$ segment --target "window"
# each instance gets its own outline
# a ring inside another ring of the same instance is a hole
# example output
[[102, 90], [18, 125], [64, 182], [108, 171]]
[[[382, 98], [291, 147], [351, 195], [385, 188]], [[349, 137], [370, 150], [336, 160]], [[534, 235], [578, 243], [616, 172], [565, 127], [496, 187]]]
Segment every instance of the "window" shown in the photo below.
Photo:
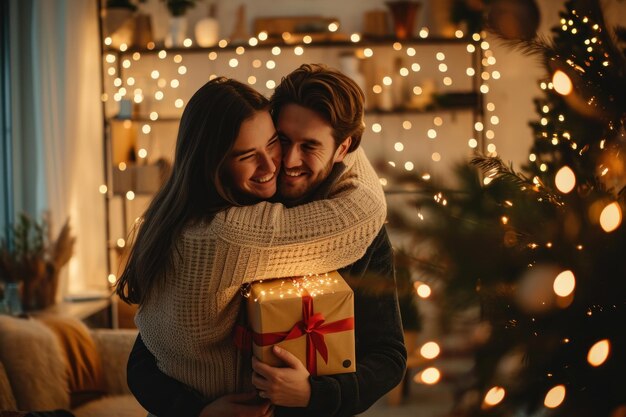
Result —
[[10, 63], [9, 59], [10, 55], [9, 47], [10, 43], [9, 34], [9, 1], [2, 1], [0, 4], [0, 231], [4, 232], [13, 219], [13, 202], [12, 183], [13, 179], [12, 170], [12, 150], [11, 127], [11, 107], [10, 103], [11, 99], [10, 82]]

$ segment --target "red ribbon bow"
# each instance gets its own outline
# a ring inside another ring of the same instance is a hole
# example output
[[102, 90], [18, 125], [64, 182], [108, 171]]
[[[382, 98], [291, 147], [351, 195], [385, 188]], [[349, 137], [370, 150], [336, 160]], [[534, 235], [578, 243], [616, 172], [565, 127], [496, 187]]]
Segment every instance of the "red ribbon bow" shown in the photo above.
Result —
[[317, 375], [317, 352], [319, 352], [325, 363], [328, 363], [328, 349], [323, 336], [326, 334], [350, 330], [354, 329], [354, 318], [352, 317], [325, 324], [325, 319], [322, 313], [314, 313], [313, 300], [309, 294], [302, 297], [302, 307], [303, 319], [294, 324], [292, 328], [286, 332], [277, 332], [260, 334], [255, 332], [251, 332], [239, 325], [235, 330], [235, 343], [239, 347], [244, 349], [251, 346], [251, 339], [257, 346], [264, 346], [273, 345], [286, 340], [295, 339], [306, 334], [306, 350], [307, 354], [306, 365], [308, 371], [313, 375]]

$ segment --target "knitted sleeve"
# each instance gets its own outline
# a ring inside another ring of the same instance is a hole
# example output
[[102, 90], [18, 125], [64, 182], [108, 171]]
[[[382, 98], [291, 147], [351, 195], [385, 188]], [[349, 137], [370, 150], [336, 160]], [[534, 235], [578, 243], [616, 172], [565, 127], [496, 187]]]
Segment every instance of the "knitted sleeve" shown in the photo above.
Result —
[[327, 198], [290, 208], [278, 203], [263, 202], [252, 206], [231, 208], [217, 215], [211, 225], [212, 230], [224, 245], [245, 249], [255, 260], [255, 267], [246, 269], [245, 280], [300, 275], [312, 272], [318, 273], [339, 269], [360, 259], [383, 225], [386, 215], [385, 197], [377, 175], [361, 148], [357, 149], [346, 162], [347, 168], [331, 186]]

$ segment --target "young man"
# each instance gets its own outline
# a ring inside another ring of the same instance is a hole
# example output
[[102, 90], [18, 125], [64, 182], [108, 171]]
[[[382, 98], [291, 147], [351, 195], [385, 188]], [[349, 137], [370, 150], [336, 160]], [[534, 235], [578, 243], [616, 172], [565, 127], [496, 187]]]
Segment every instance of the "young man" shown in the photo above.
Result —
[[[252, 382], [260, 396], [275, 406], [274, 416], [351, 416], [364, 411], [399, 382], [405, 373], [406, 354], [395, 286], [392, 249], [384, 226], [361, 259], [339, 271], [354, 288], [355, 296], [356, 373], [328, 376], [310, 376], [305, 367], [285, 350], [274, 352], [290, 366], [283, 368], [274, 368], [253, 359]], [[327, 197], [329, 188], [339, 176], [345, 174], [341, 163], [346, 155], [358, 148], [363, 130], [363, 94], [353, 81], [339, 72], [318, 65], [303, 65], [284, 78], [272, 97], [272, 113], [280, 138], [283, 155], [279, 186], [281, 203], [292, 206]], [[152, 355], [138, 338], [128, 365], [128, 385], [142, 405], [158, 417], [178, 416], [184, 417], [211, 416], [212, 407], [181, 383], [160, 372]], [[232, 401], [242, 415], [269, 415], [268, 402], [246, 404], [251, 398], [243, 395]], [[220, 409], [221, 415], [226, 415], [226, 409]]]

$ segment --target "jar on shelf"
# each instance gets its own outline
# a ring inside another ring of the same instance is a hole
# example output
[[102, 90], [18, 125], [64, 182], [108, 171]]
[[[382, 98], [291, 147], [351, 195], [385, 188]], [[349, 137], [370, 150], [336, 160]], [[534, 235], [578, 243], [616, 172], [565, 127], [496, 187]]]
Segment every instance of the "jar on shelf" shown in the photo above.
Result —
[[195, 26], [194, 31], [196, 42], [200, 47], [211, 47], [217, 45], [219, 38], [219, 23], [216, 18], [215, 9], [215, 4], [211, 4], [209, 7], [209, 11], [208, 16], [198, 21]]

